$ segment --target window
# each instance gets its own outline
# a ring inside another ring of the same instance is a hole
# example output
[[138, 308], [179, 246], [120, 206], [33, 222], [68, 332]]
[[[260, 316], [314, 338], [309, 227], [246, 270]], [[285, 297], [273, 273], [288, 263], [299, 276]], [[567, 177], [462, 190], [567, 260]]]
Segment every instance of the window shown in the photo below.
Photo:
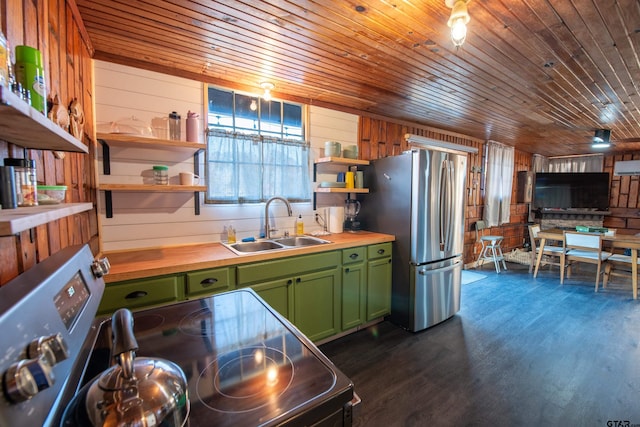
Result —
[[510, 221], [510, 211], [514, 164], [514, 148], [489, 140], [486, 146], [487, 153], [486, 158], [486, 178], [484, 220], [487, 222], [487, 226], [492, 227], [507, 223]]
[[304, 140], [303, 106], [274, 100], [268, 101], [258, 98], [208, 86], [208, 152], [206, 162], [208, 185], [206, 203], [261, 203], [276, 195], [283, 196], [294, 202], [310, 201], [311, 196], [309, 143]]

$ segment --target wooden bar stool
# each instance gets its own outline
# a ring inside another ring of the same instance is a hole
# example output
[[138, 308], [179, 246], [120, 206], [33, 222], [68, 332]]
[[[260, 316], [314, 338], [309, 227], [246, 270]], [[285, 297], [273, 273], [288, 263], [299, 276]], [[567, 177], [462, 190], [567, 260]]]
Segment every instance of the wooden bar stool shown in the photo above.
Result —
[[493, 235], [486, 235], [487, 229], [485, 221], [478, 221], [475, 223], [476, 235], [476, 239], [480, 242], [482, 247], [477, 262], [479, 268], [483, 265], [485, 261], [493, 261], [497, 273], [500, 273], [500, 261], [501, 261], [504, 269], [507, 270], [506, 264], [504, 258], [501, 247], [501, 244], [503, 240], [503, 236]]

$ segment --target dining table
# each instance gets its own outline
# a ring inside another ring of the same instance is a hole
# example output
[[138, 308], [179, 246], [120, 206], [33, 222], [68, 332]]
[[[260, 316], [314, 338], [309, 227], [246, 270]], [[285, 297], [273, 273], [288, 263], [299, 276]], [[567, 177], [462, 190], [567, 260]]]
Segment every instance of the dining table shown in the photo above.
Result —
[[[603, 241], [608, 242], [612, 248], [630, 249], [631, 254], [632, 284], [633, 300], [637, 299], [638, 293], [638, 251], [640, 248], [640, 236], [617, 233], [617, 229], [614, 233], [592, 232], [590, 234], [600, 234]], [[564, 239], [564, 231], [575, 231], [575, 229], [568, 230], [557, 228], [551, 228], [538, 232], [540, 250], [537, 256], [535, 266], [534, 277], [537, 276], [538, 269], [541, 262], [545, 245], [549, 241], [558, 241], [562, 242]]]

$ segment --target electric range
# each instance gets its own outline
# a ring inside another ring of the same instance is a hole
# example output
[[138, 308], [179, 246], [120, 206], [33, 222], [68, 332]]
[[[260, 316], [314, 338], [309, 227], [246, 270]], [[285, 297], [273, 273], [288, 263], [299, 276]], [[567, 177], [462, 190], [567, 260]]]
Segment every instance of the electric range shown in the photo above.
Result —
[[[269, 306], [251, 289], [246, 288], [209, 297], [136, 312], [133, 316], [134, 332], [138, 345], [136, 356], [173, 361], [181, 368], [187, 378], [190, 413], [185, 425], [192, 426], [352, 425], [353, 403], [358, 401], [352, 382], [342, 373], [293, 325]], [[30, 398], [21, 400], [7, 394], [6, 386], [0, 413], [0, 426], [27, 422], [31, 425], [79, 425], [83, 396], [91, 382], [114, 363], [111, 353], [111, 318], [94, 319], [105, 283], [80, 265], [88, 262], [86, 246], [76, 254], [67, 252], [66, 257], [76, 258], [80, 253], [82, 261], [53, 263], [47, 270], [56, 272], [57, 280], [45, 280], [47, 285], [34, 286], [39, 290], [22, 296], [20, 306], [34, 294], [47, 294], [38, 298], [37, 308], [22, 313], [29, 326], [17, 328], [24, 334], [6, 354], [0, 367], [8, 384], [15, 369], [10, 366], [25, 360], [37, 360], [57, 378], [50, 386], [45, 387], [46, 380], [36, 381], [35, 388], [43, 388]], [[34, 340], [44, 337], [58, 336], [68, 356], [57, 362], [28, 352]], [[10, 309], [14, 317], [2, 315], [0, 325], [3, 330], [16, 320], [15, 309]], [[27, 331], [39, 323], [46, 323], [44, 330]], [[14, 284], [10, 283], [0, 289], [0, 301], [6, 287]], [[32, 376], [41, 375], [35, 368]]]

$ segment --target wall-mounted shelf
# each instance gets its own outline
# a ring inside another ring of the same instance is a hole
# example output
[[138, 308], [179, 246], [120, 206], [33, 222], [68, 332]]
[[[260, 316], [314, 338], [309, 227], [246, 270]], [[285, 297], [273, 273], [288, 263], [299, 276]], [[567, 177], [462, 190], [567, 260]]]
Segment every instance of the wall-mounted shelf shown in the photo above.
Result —
[[365, 188], [329, 188], [319, 187], [314, 190], [317, 193], [369, 193], [369, 189]]
[[[189, 156], [193, 155], [194, 169], [194, 174], [199, 175], [198, 155], [207, 148], [205, 144], [192, 142], [169, 140], [125, 134], [98, 133], [97, 138], [102, 146], [103, 156], [103, 175], [111, 175], [111, 166], [110, 147], [132, 147], [157, 150], [171, 151]], [[200, 193], [207, 190], [207, 186], [163, 185], [111, 183], [109, 184], [99, 184], [98, 189], [105, 192], [105, 209], [107, 218], [113, 218], [113, 208], [112, 191], [123, 192], [194, 192], [194, 209], [195, 215], [200, 215]], [[177, 160], [185, 160], [187, 157], [173, 159]]]
[[362, 160], [349, 158], [337, 157], [324, 157], [318, 158], [315, 162], [315, 164], [338, 164], [350, 166], [364, 165], [368, 165], [371, 163], [367, 160]]
[[203, 192], [207, 190], [206, 186], [169, 185], [160, 185], [138, 184], [99, 184], [99, 190], [104, 191], [134, 192]]
[[25, 230], [36, 227], [43, 224], [75, 214], [93, 209], [93, 203], [61, 203], [63, 204], [44, 205], [29, 207], [21, 207], [14, 209], [6, 209], [0, 210], [0, 236], [8, 236], [13, 235]]
[[[317, 181], [318, 167], [326, 165], [334, 165], [350, 167], [351, 166], [365, 166], [371, 163], [367, 160], [363, 160], [339, 157], [323, 157], [317, 159], [314, 163], [314, 181]], [[369, 188], [348, 188], [326, 187], [316, 187], [314, 190], [313, 209], [315, 210], [317, 206], [317, 193], [338, 193], [347, 194], [347, 198], [352, 193], [369, 193]]]
[[0, 132], [2, 139], [25, 148], [32, 149], [72, 152], [88, 153], [88, 147], [38, 111], [29, 105], [7, 88], [0, 86]]

